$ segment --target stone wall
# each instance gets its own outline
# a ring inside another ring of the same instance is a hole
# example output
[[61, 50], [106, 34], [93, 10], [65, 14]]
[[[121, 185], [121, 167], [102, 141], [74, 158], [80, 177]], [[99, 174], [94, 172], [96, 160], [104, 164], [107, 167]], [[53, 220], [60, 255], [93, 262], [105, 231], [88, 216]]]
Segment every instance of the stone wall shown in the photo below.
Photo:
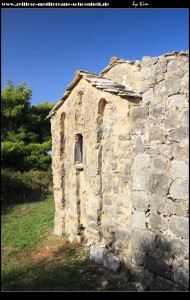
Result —
[[[137, 83], [132, 85], [142, 93], [142, 101], [130, 98], [126, 99], [98, 89], [82, 78], [73, 89], [71, 93], [64, 103], [51, 118], [54, 186], [54, 195], [56, 211], [54, 233], [60, 236], [64, 231], [68, 233], [71, 242], [85, 241], [91, 247], [90, 254], [92, 260], [115, 272], [126, 271], [126, 276], [141, 279], [148, 288], [159, 290], [179, 290], [188, 289], [188, 173], [188, 61], [189, 57], [187, 52], [173, 52], [157, 57], [143, 57], [141, 64], [126, 64], [134, 66]], [[126, 63], [118, 63], [102, 75], [118, 83], [119, 73], [124, 79], [123, 68], [119, 72], [119, 67]], [[74, 156], [76, 135], [82, 135], [82, 161], [75, 162]], [[127, 68], [126, 78], [134, 78]]]

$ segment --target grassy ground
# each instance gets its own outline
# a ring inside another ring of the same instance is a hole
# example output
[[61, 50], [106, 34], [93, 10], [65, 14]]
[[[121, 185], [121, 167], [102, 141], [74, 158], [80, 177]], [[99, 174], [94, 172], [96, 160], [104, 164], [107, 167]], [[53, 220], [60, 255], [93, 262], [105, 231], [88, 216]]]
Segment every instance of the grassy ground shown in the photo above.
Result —
[[115, 276], [104, 269], [92, 263], [89, 259], [89, 250], [85, 245], [79, 244], [70, 244], [66, 236], [60, 237], [53, 236], [52, 227], [53, 229], [54, 205], [52, 197], [48, 197], [46, 200], [39, 202], [26, 203], [13, 206], [2, 213], [2, 291], [111, 291], [134, 290], [134, 286], [125, 283]]

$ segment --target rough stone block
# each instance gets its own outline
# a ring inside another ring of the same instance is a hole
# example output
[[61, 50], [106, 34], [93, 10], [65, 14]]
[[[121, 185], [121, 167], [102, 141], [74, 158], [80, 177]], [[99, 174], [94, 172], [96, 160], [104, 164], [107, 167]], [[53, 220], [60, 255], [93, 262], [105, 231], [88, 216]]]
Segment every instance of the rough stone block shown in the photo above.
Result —
[[187, 180], [184, 180], [180, 178], [177, 178], [172, 184], [170, 188], [170, 194], [172, 198], [180, 200], [186, 200], [188, 199], [189, 183]]
[[154, 74], [156, 74], [165, 73], [167, 69], [167, 68], [166, 64], [164, 60], [162, 61], [159, 59], [158, 63], [156, 64], [154, 70]]
[[149, 177], [148, 184], [148, 190], [153, 194], [159, 194], [161, 196], [165, 196], [167, 193], [169, 189], [169, 179], [167, 175], [168, 174], [162, 173], [164, 174], [151, 173]]
[[150, 272], [155, 273], [162, 276], [166, 278], [170, 278], [171, 276], [171, 267], [172, 266], [168, 265], [167, 261], [158, 259], [157, 258], [150, 255], [147, 255], [145, 263], [146, 267]]
[[189, 131], [187, 127], [180, 126], [179, 128], [173, 130], [169, 136], [170, 139], [176, 142], [180, 142], [179, 143], [183, 140], [188, 139], [188, 133]]
[[189, 234], [189, 219], [186, 217], [175, 216], [171, 216], [169, 224], [169, 228], [172, 233], [177, 236], [184, 238], [188, 238]]
[[147, 80], [143, 80], [141, 83], [141, 91], [142, 93], [146, 92], [149, 88], [149, 81]]
[[121, 263], [120, 259], [116, 256], [112, 254], [107, 254], [105, 257], [104, 262], [103, 260], [103, 265], [106, 269], [107, 268], [116, 273], [120, 271], [121, 267]]
[[149, 78], [151, 75], [151, 68], [149, 67], [143, 67], [141, 70], [141, 74], [142, 78]]
[[94, 261], [95, 263], [99, 264], [103, 263], [104, 256], [106, 252], [105, 248], [102, 246], [91, 246], [90, 251], [90, 259]]
[[134, 211], [134, 212], [132, 216], [132, 221], [133, 227], [138, 228], [144, 229], [146, 228], [145, 221], [146, 221], [145, 218], [145, 213], [140, 211]]
[[182, 216], [188, 216], [189, 214], [189, 205], [188, 201], [178, 200], [177, 199], [173, 205], [173, 212], [175, 215]]
[[133, 190], [142, 191], [140, 190], [145, 190], [146, 188], [146, 182], [145, 175], [135, 173], [133, 176]]
[[155, 286], [153, 290], [156, 291], [183, 291], [183, 289], [176, 284], [170, 281], [169, 280], [159, 276], [156, 279]]
[[158, 230], [162, 228], [162, 220], [161, 216], [154, 212], [151, 212], [149, 216], [149, 224], [150, 228], [154, 230]]
[[134, 281], [139, 283], [140, 282], [144, 288], [143, 290], [152, 290], [154, 283], [154, 275], [147, 270], [140, 266], [139, 266], [132, 264], [131, 267], [131, 271], [132, 279], [133, 283]]
[[137, 107], [139, 108], [134, 109], [132, 112], [131, 116], [134, 121], [138, 119], [147, 119], [148, 117], [148, 113], [147, 109], [142, 107]]
[[133, 229], [131, 233], [131, 244], [133, 249], [136, 248], [143, 252], [152, 253], [154, 252], [155, 248], [155, 236], [152, 232], [148, 231], [144, 231], [135, 229]]
[[168, 96], [175, 94], [179, 92], [181, 86], [181, 82], [179, 77], [176, 76], [171, 78], [167, 80], [166, 81], [165, 83], [166, 87], [166, 91]]
[[147, 168], [149, 167], [150, 159], [149, 155], [144, 153], [145, 154], [138, 154], [134, 157], [133, 168], [136, 169], [143, 170], [141, 169]]
[[147, 211], [149, 203], [149, 201], [146, 193], [142, 191], [137, 191], [133, 193], [132, 198], [133, 207], [138, 210], [145, 212]]
[[182, 157], [187, 158], [188, 156], [188, 148], [187, 150], [188, 146], [187, 148], [183, 146], [181, 146], [177, 143], [175, 143], [172, 147], [172, 156], [176, 159], [181, 159]]
[[140, 266], [144, 265], [146, 254], [146, 253], [136, 249], [135, 248], [132, 252], [132, 263], [133, 263]]
[[143, 142], [141, 138], [142, 137], [137, 137], [135, 141], [135, 152], [136, 154], [140, 154], [144, 152], [145, 147]]
[[180, 109], [185, 108], [183, 107], [188, 107], [188, 101], [185, 101], [187, 100], [183, 97], [181, 96], [183, 95], [175, 94], [177, 95], [173, 95], [169, 97], [168, 102], [169, 106], [174, 107], [176, 107]]
[[142, 98], [142, 102], [146, 104], [147, 104], [154, 101], [154, 96], [153, 89], [149, 89], [149, 90], [143, 93]]
[[162, 116], [162, 112], [163, 108], [162, 105], [158, 103], [157, 105], [157, 103], [155, 104], [150, 105], [149, 112], [150, 119], [151, 118], [157, 118]]
[[171, 163], [171, 176], [173, 179], [180, 178], [187, 178], [189, 173], [189, 169], [187, 164], [185, 162], [177, 160], [172, 160]]
[[160, 146], [159, 144], [159, 152], [160, 154], [168, 157], [169, 158], [171, 158], [171, 153], [172, 149], [171, 146], [165, 144], [161, 144]]
[[178, 122], [179, 118], [179, 113], [176, 111], [174, 111], [169, 114], [171, 115], [167, 115], [166, 114], [165, 119], [163, 123], [164, 124], [164, 128], [167, 129], [167, 130], [176, 128], [176, 122]]
[[164, 215], [168, 215], [172, 214], [173, 210], [173, 201], [164, 197], [162, 197], [158, 195], [152, 197], [151, 209], [156, 212], [161, 213]]
[[153, 166], [156, 168], [164, 171], [166, 167], [167, 159], [162, 157], [157, 157], [153, 159]]
[[156, 240], [156, 244], [157, 250], [159, 250], [162, 254], [163, 255], [164, 253], [169, 254], [171, 253], [171, 238], [170, 238], [164, 234], [159, 233]]
[[178, 61], [176, 60], [170, 60], [167, 67], [167, 72], [172, 72], [173, 73], [174, 72], [178, 72], [179, 70], [178, 65]]
[[186, 250], [187, 246], [184, 240], [183, 240], [179, 238], [172, 238], [174, 239], [170, 240], [170, 252], [173, 257], [182, 256], [180, 255], [184, 256], [185, 255], [187, 251]]
[[159, 141], [161, 143], [165, 143], [166, 141], [166, 139], [164, 135], [163, 130], [157, 126], [151, 125], [153, 126], [150, 126], [148, 133], [148, 142], [155, 141]]
[[129, 232], [126, 231], [128, 230], [118, 230], [116, 233], [116, 238], [123, 241], [128, 242], [130, 240], [130, 236]]
[[183, 286], [188, 289], [189, 287], [189, 266], [188, 261], [186, 261], [181, 259], [177, 259], [173, 262], [172, 267], [173, 265], [173, 271], [174, 281], [179, 284]]

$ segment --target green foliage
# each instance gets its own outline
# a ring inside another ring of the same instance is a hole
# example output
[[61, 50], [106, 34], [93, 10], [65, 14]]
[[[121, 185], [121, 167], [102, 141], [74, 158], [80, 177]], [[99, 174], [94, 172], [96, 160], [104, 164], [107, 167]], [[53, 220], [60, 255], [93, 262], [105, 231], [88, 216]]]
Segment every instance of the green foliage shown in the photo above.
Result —
[[39, 170], [31, 170], [26, 172], [14, 171], [7, 169], [1, 169], [1, 190], [2, 204], [6, 206], [11, 204], [14, 202], [19, 203], [28, 200], [32, 201], [41, 199], [42, 196], [48, 194], [52, 192], [52, 176], [51, 171], [46, 172]]
[[51, 161], [51, 155], [48, 153], [51, 149], [51, 137], [50, 122], [45, 118], [53, 107], [54, 103], [47, 103], [39, 104], [35, 106], [31, 106], [30, 102], [32, 94], [32, 90], [26, 86], [25, 82], [13, 87], [12, 81], [8, 81], [7, 85], [1, 94], [1, 108], [2, 112], [1, 117], [1, 139], [2, 143], [1, 145], [2, 149], [1, 160], [2, 167], [6, 168], [10, 168], [16, 171], [21, 171], [21, 172], [33, 169], [46, 171], [50, 169]]
[[2, 178], [1, 195], [4, 203], [9, 204], [13, 201], [19, 202], [41, 197], [42, 195], [46, 195], [52, 182], [51, 169], [51, 156], [49, 152], [51, 149], [51, 137], [50, 122], [45, 118], [53, 107], [54, 103], [45, 103], [32, 106], [30, 102], [32, 95], [32, 90], [26, 86], [25, 82], [13, 86], [12, 81], [8, 81], [7, 85], [1, 93], [1, 152]]

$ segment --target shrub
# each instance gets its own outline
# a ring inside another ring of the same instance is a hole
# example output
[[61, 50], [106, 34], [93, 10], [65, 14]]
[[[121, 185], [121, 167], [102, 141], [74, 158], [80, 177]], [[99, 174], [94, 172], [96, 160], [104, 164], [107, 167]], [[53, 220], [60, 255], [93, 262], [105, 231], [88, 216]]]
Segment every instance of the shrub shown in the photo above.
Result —
[[51, 171], [46, 171], [48, 172], [37, 170], [31, 170], [26, 172], [14, 171], [10, 169], [1, 169], [1, 196], [2, 204], [8, 205], [14, 203], [18, 203], [26, 201], [35, 201], [40, 199], [44, 196], [52, 193], [52, 176]]

